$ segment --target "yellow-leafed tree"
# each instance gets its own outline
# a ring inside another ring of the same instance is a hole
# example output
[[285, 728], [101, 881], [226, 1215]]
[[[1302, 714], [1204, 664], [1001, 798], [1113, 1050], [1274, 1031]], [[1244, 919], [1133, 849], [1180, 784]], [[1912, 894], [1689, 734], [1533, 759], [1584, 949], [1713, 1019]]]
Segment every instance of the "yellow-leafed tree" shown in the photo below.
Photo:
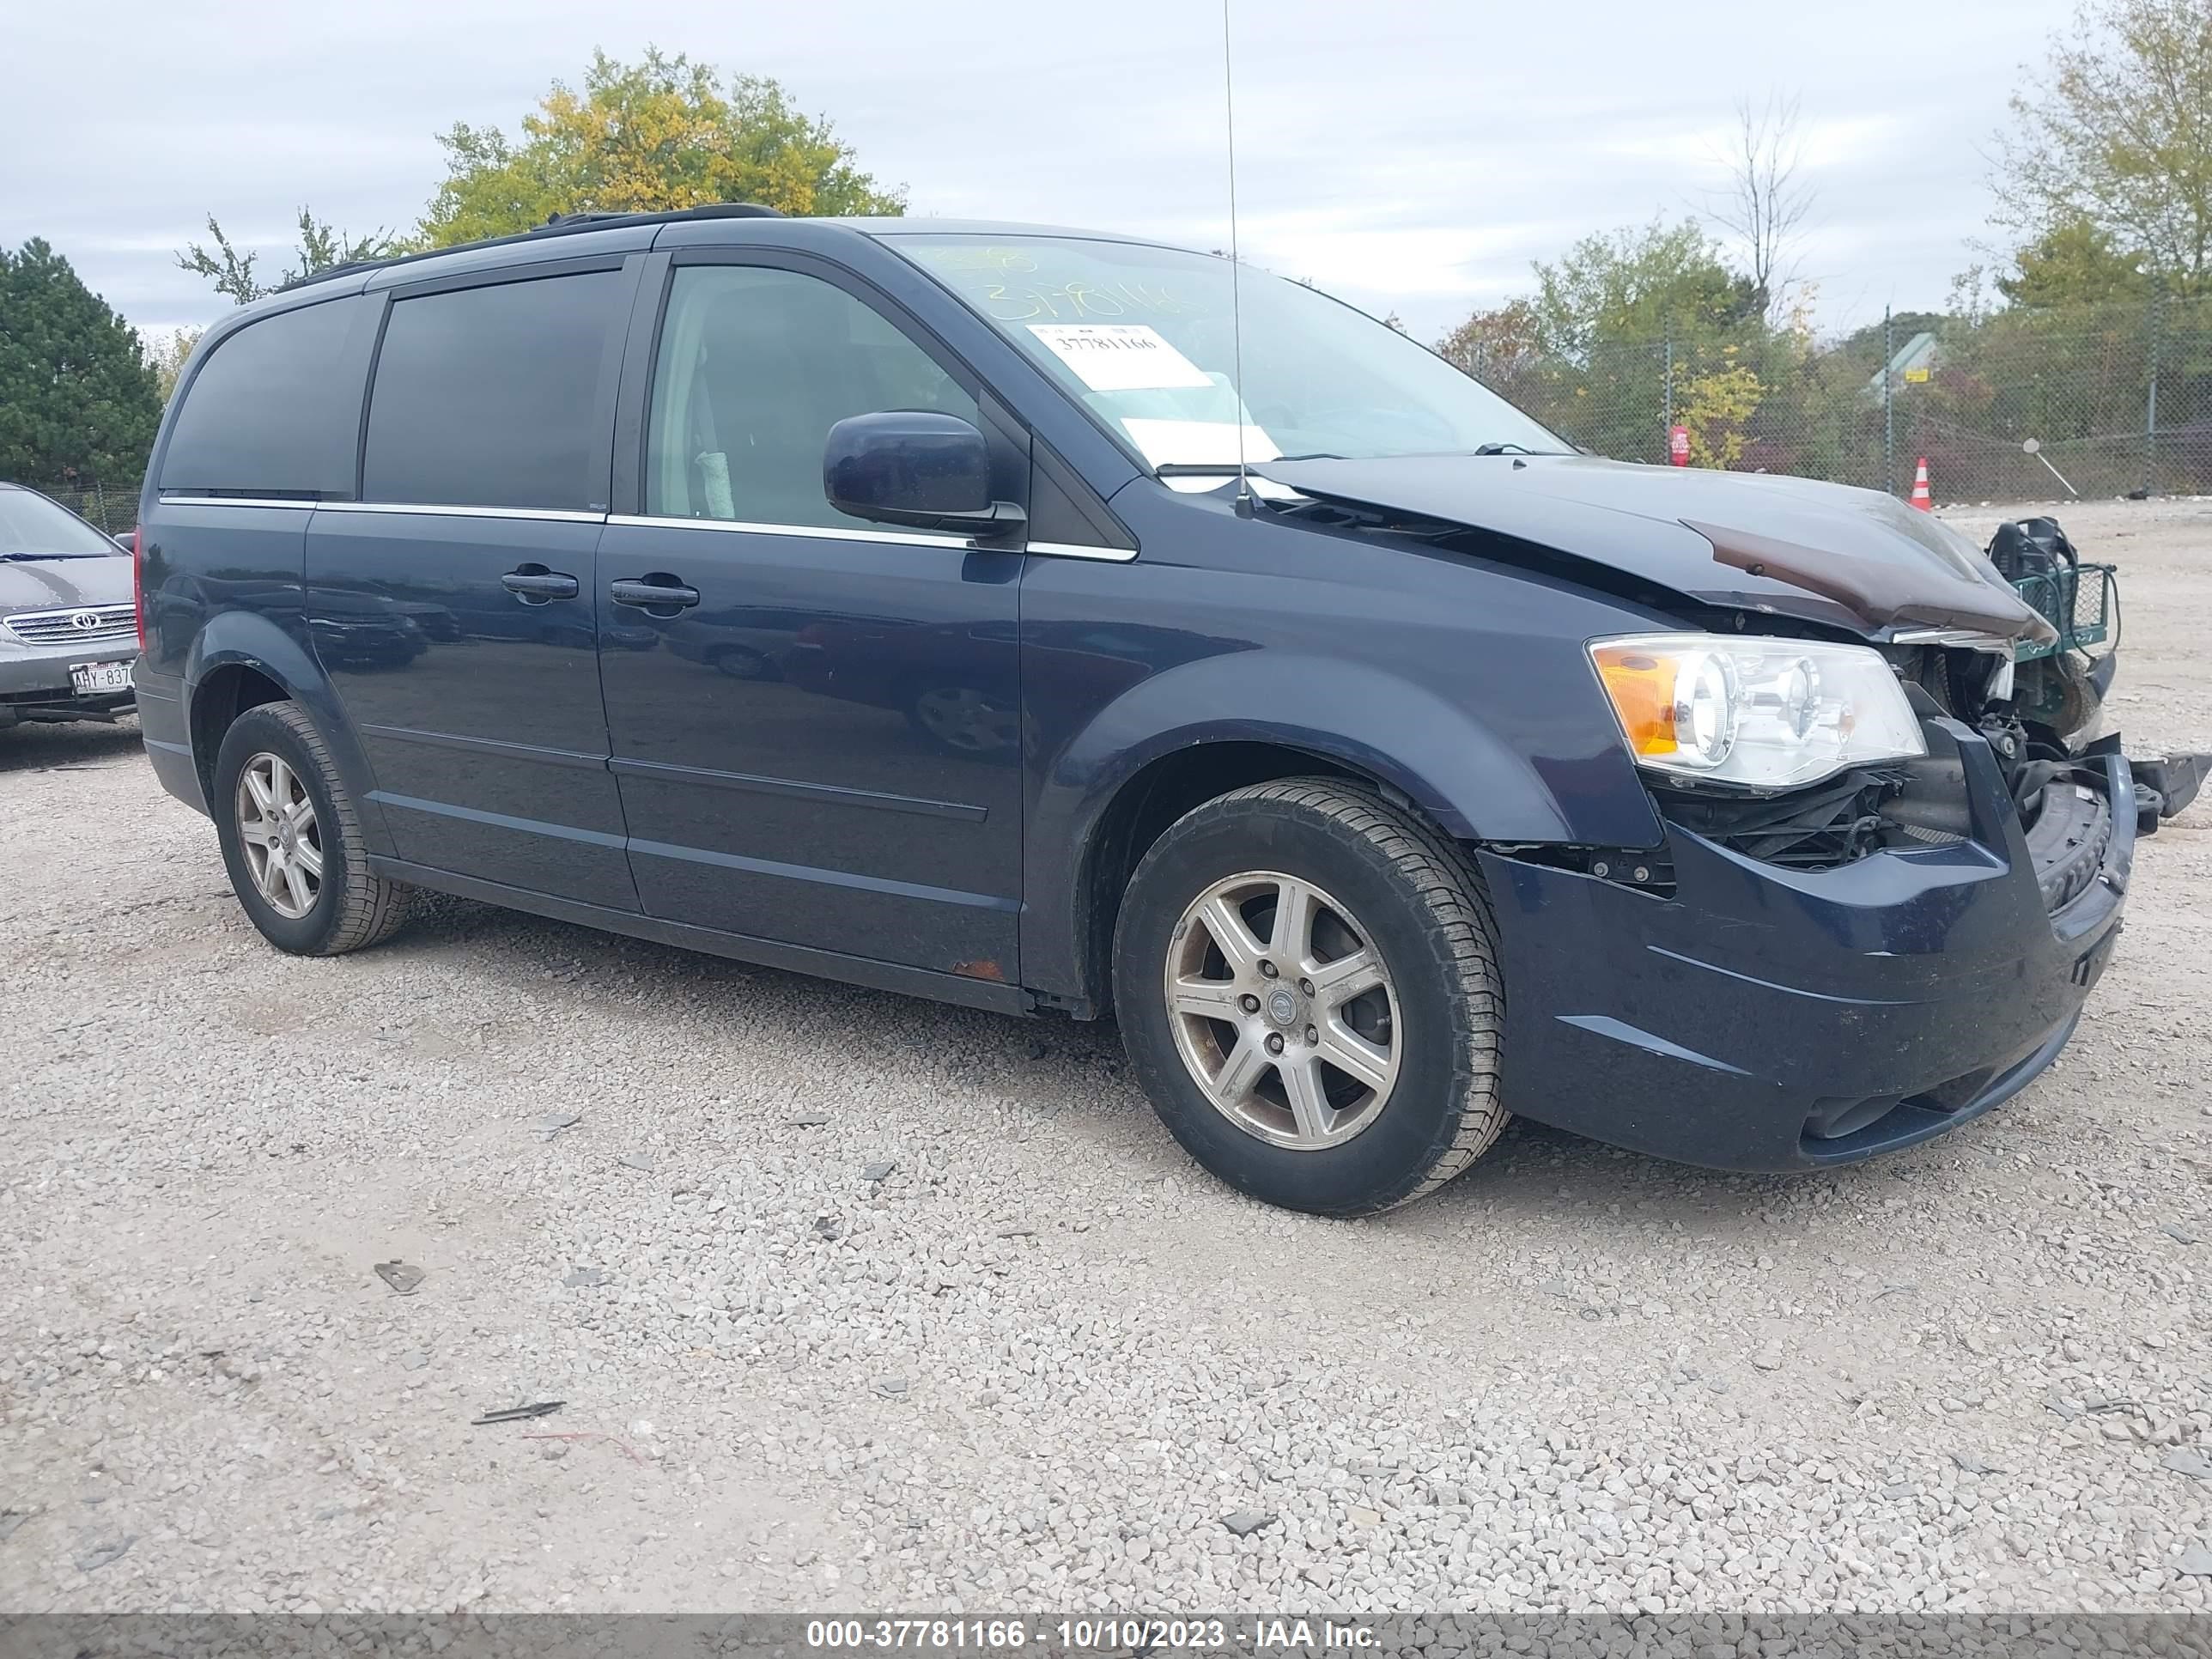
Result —
[[1711, 368], [1692, 372], [1677, 382], [1674, 408], [1675, 421], [1688, 430], [1692, 465], [1727, 470], [1741, 460], [1747, 443], [1746, 425], [1761, 401], [1765, 388], [1758, 374], [1749, 366], [1735, 361], [1736, 347], [1723, 347], [1721, 362]]
[[523, 118], [519, 142], [497, 129], [457, 125], [441, 137], [449, 173], [423, 217], [417, 237], [422, 246], [435, 246], [526, 230], [555, 215], [584, 211], [659, 211], [726, 201], [756, 202], [794, 215], [901, 214], [905, 207], [902, 191], [881, 189], [824, 118], [802, 113], [782, 86], [770, 78], [738, 75], [724, 85], [713, 67], [649, 48], [641, 62], [627, 65], [597, 52], [579, 89], [556, 82], [536, 110]]

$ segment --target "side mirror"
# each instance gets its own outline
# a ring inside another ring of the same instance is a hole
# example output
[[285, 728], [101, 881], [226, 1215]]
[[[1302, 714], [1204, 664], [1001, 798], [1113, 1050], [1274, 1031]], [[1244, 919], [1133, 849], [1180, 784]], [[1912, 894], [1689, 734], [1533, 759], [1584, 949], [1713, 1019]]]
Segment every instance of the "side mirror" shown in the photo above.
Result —
[[988, 443], [975, 426], [956, 416], [931, 411], [900, 410], [866, 414], [841, 420], [828, 432], [823, 477], [828, 501], [838, 511], [854, 517], [916, 528], [966, 532], [975, 537], [1003, 536], [1019, 531], [1026, 520], [1018, 504], [992, 499]]

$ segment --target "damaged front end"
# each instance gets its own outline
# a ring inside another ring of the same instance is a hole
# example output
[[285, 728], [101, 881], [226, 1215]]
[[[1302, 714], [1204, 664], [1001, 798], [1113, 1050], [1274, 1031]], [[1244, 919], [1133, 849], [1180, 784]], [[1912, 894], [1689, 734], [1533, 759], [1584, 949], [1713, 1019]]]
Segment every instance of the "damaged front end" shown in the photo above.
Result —
[[1759, 791], [1646, 775], [1665, 835], [1649, 850], [1495, 846], [1484, 851], [1506, 956], [1526, 993], [1507, 1008], [1508, 1107], [1555, 1126], [1717, 1167], [1775, 1170], [1829, 1168], [1919, 1143], [1999, 1107], [2043, 1072], [2064, 1047], [2119, 935], [2140, 817], [2164, 805], [2139, 796], [2127, 762], [2110, 734], [2069, 749], [2057, 729], [2024, 719], [2005, 690], [2010, 656], [1957, 643], [1885, 647], [1900, 673], [1922, 751], [1851, 767], [1795, 787]]
[[1960, 721], [1986, 741], [2014, 806], [2049, 908], [2057, 909], [2092, 879], [2115, 816], [2128, 816], [2142, 836], [2192, 804], [2212, 760], [2197, 753], [2128, 760], [2124, 793], [2115, 800], [2107, 761], [2124, 753], [2119, 734], [2106, 731], [2105, 701], [2117, 674], [2121, 606], [2114, 568], [2083, 562], [2055, 520], [2045, 518], [2002, 525], [1986, 555], [1997, 573], [2049, 628], [2020, 637], [1959, 627], [1894, 628], [1878, 645], [1905, 685], [1929, 740], [1928, 756], [1852, 771], [1790, 794], [1752, 797], [1661, 787], [1653, 792], [1668, 821], [1765, 862], [1794, 868], [1830, 868], [1881, 850], [1958, 843], [1972, 834], [1957, 745], [1942, 732], [1938, 717]]
[[[2117, 676], [2121, 604], [2115, 568], [2083, 561], [2054, 519], [2039, 518], [2001, 525], [1987, 551], [1991, 565], [2050, 628], [2052, 638], [2009, 641], [1907, 630], [1885, 647], [1900, 676], [1928, 708], [1967, 722], [1984, 738], [1998, 760], [2053, 908], [2087, 879], [2081, 872], [2118, 813], [2133, 816], [2136, 834], [2148, 835], [2194, 801], [2212, 757], [2193, 753], [2129, 760], [2126, 798], [2106, 799], [2106, 762], [2124, 753], [2119, 733], [2106, 731], [2105, 700]], [[1884, 818], [1921, 837], [1962, 834], [1955, 769], [1933, 751], [1927, 760], [1902, 767], [1903, 780], [1879, 808]]]
[[[1592, 588], [1717, 634], [1869, 642], [1942, 714], [1985, 734], [2028, 818], [2039, 820], [2050, 787], [2118, 748], [2103, 738], [2103, 704], [2116, 671], [2120, 600], [2111, 568], [2083, 562], [2052, 520], [2005, 524], [1984, 550], [1942, 520], [1882, 494], [1783, 477], [1626, 465], [1584, 456], [1525, 456], [1468, 465], [1430, 458], [1264, 463], [1262, 483], [1289, 495], [1279, 514], [1329, 532], [1407, 539]], [[1886, 844], [1869, 820], [1924, 830], [1917, 806], [1883, 811], [1902, 794], [1921, 795], [1887, 769], [1803, 790], [1737, 793], [1690, 789], [1661, 805], [1765, 850], [1777, 862], [1849, 860]], [[2146, 833], [2190, 803], [2207, 768], [2205, 757], [2186, 755], [2135, 761], [2131, 812]]]
[[1989, 550], [1884, 495], [1790, 479], [1529, 456], [1488, 470], [1409, 462], [1267, 464], [1263, 477], [1300, 493], [1268, 508], [1327, 533], [1400, 541], [1620, 600], [1624, 631], [1581, 641], [1657, 821], [1638, 844], [1492, 840], [1474, 849], [1492, 894], [1507, 982], [1501, 1101], [1510, 1112], [1620, 1146], [1718, 1167], [1764, 1170], [1827, 1169], [1928, 1140], [1999, 1106], [2053, 1063], [2072, 1034], [2120, 933], [2136, 837], [2187, 805], [2206, 769], [2198, 755], [2129, 762], [2103, 718], [2120, 632], [2118, 588], [2045, 524], [2011, 526]]
[[[2016, 642], [1988, 680], [1979, 709], [1966, 705], [1999, 752], [2013, 763], [2008, 774], [2025, 817], [2035, 817], [2044, 795], [2079, 761], [2122, 752], [2118, 734], [2105, 732], [2105, 702], [2117, 674], [2121, 630], [2120, 598], [2115, 567], [2084, 562], [2055, 520], [2045, 517], [2002, 524], [1986, 551], [1992, 565], [2053, 631], [2053, 640]], [[2147, 835], [2194, 801], [2212, 756], [2183, 754], [2130, 760], [2138, 831]], [[1972, 685], [1972, 674], [1953, 672], [1949, 684]]]

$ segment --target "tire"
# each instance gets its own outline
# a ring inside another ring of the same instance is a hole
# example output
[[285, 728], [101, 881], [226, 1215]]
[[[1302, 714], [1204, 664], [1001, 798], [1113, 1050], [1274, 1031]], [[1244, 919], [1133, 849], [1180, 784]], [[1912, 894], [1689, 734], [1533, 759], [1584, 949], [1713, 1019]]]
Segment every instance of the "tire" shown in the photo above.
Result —
[[[250, 920], [273, 945], [292, 954], [319, 957], [339, 955], [382, 942], [404, 921], [410, 889], [371, 873], [356, 810], [321, 737], [297, 702], [280, 702], [249, 708], [228, 728], [219, 748], [211, 806], [226, 866], [234, 892]], [[281, 899], [264, 889], [270, 817], [262, 813], [251, 830], [245, 820], [257, 815], [256, 802], [269, 793], [272, 779], [291, 791], [294, 817], [301, 801], [312, 809], [312, 818], [296, 823], [286, 861], [304, 872], [303, 848], [319, 857], [320, 874], [295, 882], [286, 877], [271, 882]], [[249, 767], [255, 770], [254, 786], [245, 781]]]
[[[1276, 1206], [1332, 1217], [1369, 1215], [1425, 1195], [1464, 1170], [1495, 1140], [1509, 1116], [1499, 1103], [1500, 1037], [1504, 1007], [1490, 903], [1476, 870], [1455, 846], [1416, 817], [1358, 787], [1334, 780], [1302, 778], [1242, 788], [1198, 807], [1174, 823], [1145, 854], [1127, 886], [1116, 928], [1114, 976], [1117, 1015], [1133, 1068], [1165, 1125], [1198, 1163], [1236, 1189]], [[1259, 962], [1240, 971], [1214, 937], [1235, 927], [1208, 895], [1234, 911]], [[1288, 909], [1306, 919], [1300, 947], [1280, 939], [1274, 917]], [[1381, 984], [1344, 1003], [1331, 1000], [1378, 976], [1354, 946], [1379, 957]], [[1233, 989], [1265, 1003], [1249, 1012]]]

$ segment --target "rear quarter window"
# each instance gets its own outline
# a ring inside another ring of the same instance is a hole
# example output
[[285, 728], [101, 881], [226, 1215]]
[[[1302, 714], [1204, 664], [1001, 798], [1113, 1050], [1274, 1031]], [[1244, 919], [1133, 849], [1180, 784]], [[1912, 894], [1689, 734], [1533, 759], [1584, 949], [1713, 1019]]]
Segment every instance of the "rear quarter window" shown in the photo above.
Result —
[[380, 300], [360, 295], [303, 307], [254, 321], [218, 343], [189, 381], [162, 456], [158, 484], [165, 491], [281, 496], [350, 497], [354, 491], [362, 389]]

